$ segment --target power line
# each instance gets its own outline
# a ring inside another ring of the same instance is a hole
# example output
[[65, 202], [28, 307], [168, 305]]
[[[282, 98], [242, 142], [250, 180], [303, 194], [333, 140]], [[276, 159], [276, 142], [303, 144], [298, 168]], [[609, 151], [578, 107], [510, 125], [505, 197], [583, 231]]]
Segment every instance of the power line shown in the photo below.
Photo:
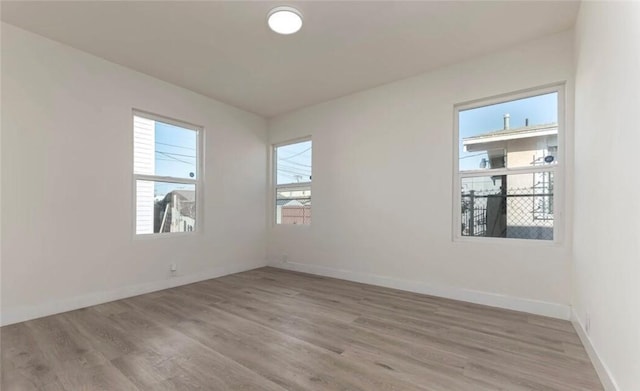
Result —
[[311, 173], [311, 169], [309, 168], [298, 167], [288, 166], [281, 166], [276, 170], [286, 170], [299, 172], [306, 173]]
[[177, 162], [189, 165], [189, 166], [193, 166], [195, 164], [191, 163], [177, 160], [174, 158], [169, 159], [167, 158], [156, 158], [156, 160], [163, 161]]
[[306, 149], [293, 155], [286, 157], [278, 157], [278, 160], [287, 160], [300, 155], [312, 149], [312, 147], [310, 147]]
[[278, 170], [282, 170], [282, 169], [294, 171], [306, 172], [311, 173], [311, 167], [304, 167], [286, 166], [280, 166], [279, 165]]
[[171, 155], [184, 157], [195, 158], [197, 157], [193, 155], [188, 155], [175, 153], [164, 151], [155, 151], [155, 153], [158, 153], [166, 155]]
[[170, 154], [158, 151], [155, 152], [158, 153], [159, 153], [167, 157], [176, 161], [191, 165], [193, 165], [193, 163], [192, 162], [188, 162], [174, 157]]
[[155, 142], [155, 144], [157, 144], [179, 148], [191, 150], [195, 150], [195, 148], [181, 146], [173, 144], [159, 142]]
[[478, 154], [477, 154], [461, 157], [458, 159], [460, 160], [473, 157], [484, 155], [486, 155], [486, 153], [480, 153]]
[[284, 172], [297, 175], [307, 176], [311, 176], [311, 173], [309, 172], [304, 172], [300, 171], [290, 170], [280, 168], [276, 171], [279, 172]]
[[311, 175], [311, 173], [304, 173], [295, 171], [283, 170], [278, 170], [277, 173], [280, 174], [292, 176], [291, 175], [306, 177], [310, 177]]
[[289, 161], [285, 161], [283, 162], [279, 162], [279, 164], [291, 164], [298, 165], [298, 166], [311, 168], [313, 166], [297, 162]]

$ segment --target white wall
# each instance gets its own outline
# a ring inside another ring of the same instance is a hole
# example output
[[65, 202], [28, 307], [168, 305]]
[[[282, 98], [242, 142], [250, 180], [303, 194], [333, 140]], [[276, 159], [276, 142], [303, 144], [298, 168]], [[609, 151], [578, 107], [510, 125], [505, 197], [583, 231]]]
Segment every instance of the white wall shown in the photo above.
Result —
[[592, 349], [596, 365], [609, 389], [615, 389], [612, 383], [617, 383], [618, 389], [627, 391], [640, 390], [640, 183], [638, 158], [640, 145], [640, 122], [637, 117], [640, 106], [640, 2], [582, 2], [576, 28], [575, 181], [574, 294], [573, 301], [576, 318], [584, 328], [589, 313], [591, 327], [585, 344]]
[[[453, 105], [458, 103], [567, 80], [568, 112], [572, 111], [573, 69], [573, 33], [566, 32], [521, 45], [516, 48], [469, 61], [276, 117], [270, 121], [270, 142], [274, 143], [309, 135], [313, 137], [313, 223], [309, 226], [274, 226], [270, 228], [268, 258], [273, 265], [436, 294], [565, 318], [569, 317], [570, 285], [570, 238], [565, 231], [563, 243], [556, 245], [538, 242], [527, 245], [515, 244], [507, 240], [489, 243], [463, 243], [452, 240]], [[568, 114], [568, 140], [571, 141], [572, 121]], [[289, 262], [282, 263], [284, 254]]]
[[[126, 296], [263, 265], [265, 261], [266, 123], [264, 119], [2, 23], [2, 319], [5, 324]], [[195, 235], [153, 239], [134, 239], [132, 179], [133, 152], [132, 107], [205, 126], [204, 232]], [[178, 277], [169, 277], [170, 262], [178, 263]]]

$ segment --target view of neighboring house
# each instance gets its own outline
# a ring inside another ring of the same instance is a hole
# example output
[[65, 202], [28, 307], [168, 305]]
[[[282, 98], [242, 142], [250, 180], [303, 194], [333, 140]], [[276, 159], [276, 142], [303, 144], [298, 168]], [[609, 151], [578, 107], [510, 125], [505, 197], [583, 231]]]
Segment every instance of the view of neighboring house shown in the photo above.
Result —
[[311, 192], [312, 170], [312, 139], [305, 139], [274, 146], [275, 168], [276, 173], [275, 184], [275, 214], [275, 224], [296, 225], [306, 225], [311, 224]]
[[311, 191], [310, 186], [302, 189], [282, 189], [277, 192], [276, 199], [276, 224], [311, 224]]
[[[553, 239], [553, 172], [542, 171], [532, 173], [473, 178], [470, 189], [462, 189], [463, 209], [463, 235], [537, 239]], [[507, 168], [541, 166], [553, 164], [557, 156], [558, 136], [558, 123], [529, 126], [528, 121], [522, 127], [510, 128], [508, 113], [504, 118], [504, 128], [486, 133], [462, 139], [465, 152], [487, 152], [487, 158], [483, 160], [481, 168]]]
[[154, 232], [158, 233], [175, 232], [189, 232], [195, 229], [196, 214], [195, 191], [191, 190], [175, 190], [166, 194], [164, 198], [155, 202], [154, 225]]

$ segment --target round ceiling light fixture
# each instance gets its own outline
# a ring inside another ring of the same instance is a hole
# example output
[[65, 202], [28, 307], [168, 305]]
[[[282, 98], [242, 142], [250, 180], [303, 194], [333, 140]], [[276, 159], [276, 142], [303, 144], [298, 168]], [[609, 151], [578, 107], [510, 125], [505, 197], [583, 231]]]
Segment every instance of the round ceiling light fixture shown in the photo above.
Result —
[[295, 8], [288, 6], [280, 6], [272, 9], [268, 14], [268, 24], [271, 30], [279, 34], [286, 35], [294, 34], [300, 30], [302, 26], [302, 14]]

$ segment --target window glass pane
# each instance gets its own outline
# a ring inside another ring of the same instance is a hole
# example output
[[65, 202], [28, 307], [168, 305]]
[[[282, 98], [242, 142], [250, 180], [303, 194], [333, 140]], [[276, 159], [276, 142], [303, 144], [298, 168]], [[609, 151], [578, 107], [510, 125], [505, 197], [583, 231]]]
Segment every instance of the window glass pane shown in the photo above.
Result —
[[558, 93], [547, 94], [466, 110], [459, 112], [459, 171], [505, 168], [528, 167], [555, 164], [557, 160], [558, 132]]
[[197, 131], [153, 120], [138, 116], [134, 116], [134, 173], [141, 174], [195, 179], [197, 175]]
[[276, 148], [276, 184], [280, 185], [284, 184], [303, 183], [311, 181], [312, 171], [312, 141], [305, 141], [300, 143], [290, 144]]
[[300, 187], [280, 189], [276, 189], [276, 224], [311, 224], [311, 186]]
[[538, 172], [529, 174], [507, 175], [464, 178], [461, 181], [461, 236], [478, 236], [546, 240], [553, 240], [554, 214], [554, 181], [553, 172]]
[[180, 232], [187, 232], [194, 231], [196, 226], [196, 186], [192, 184], [185, 184], [137, 180], [136, 185], [136, 234], [142, 234]]

